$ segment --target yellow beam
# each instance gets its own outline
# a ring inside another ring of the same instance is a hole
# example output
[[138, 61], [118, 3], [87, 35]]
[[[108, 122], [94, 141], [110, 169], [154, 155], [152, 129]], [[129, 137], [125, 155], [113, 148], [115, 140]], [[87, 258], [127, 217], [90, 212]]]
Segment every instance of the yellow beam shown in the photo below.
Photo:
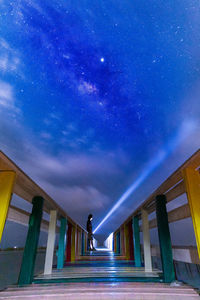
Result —
[[190, 168], [186, 168], [183, 172], [187, 196], [190, 208], [193, 225], [197, 244], [197, 248], [200, 259], [200, 177], [199, 170], [195, 171], [197, 170]]
[[75, 260], [75, 243], [76, 239], [75, 238], [76, 230], [75, 226], [72, 226], [72, 230], [71, 245], [71, 261], [74, 262]]
[[6, 219], [10, 202], [12, 195], [13, 188], [15, 180], [15, 172], [13, 171], [0, 171], [0, 242], [2, 237], [2, 236]]

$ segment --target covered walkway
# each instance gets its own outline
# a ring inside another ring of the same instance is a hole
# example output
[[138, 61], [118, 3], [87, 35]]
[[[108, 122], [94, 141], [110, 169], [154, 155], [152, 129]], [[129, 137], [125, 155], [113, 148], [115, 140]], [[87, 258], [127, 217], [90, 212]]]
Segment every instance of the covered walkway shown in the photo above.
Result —
[[[87, 252], [87, 231], [68, 216], [48, 195], [2, 152], [0, 154], [0, 174], [1, 236], [3, 231], [6, 218], [10, 218], [14, 221], [28, 226], [28, 232], [18, 281], [16, 286], [9, 287], [0, 293], [0, 299], [80, 299], [170, 299], [195, 299], [199, 296], [198, 292], [183, 283], [177, 286], [175, 280], [177, 279], [174, 264], [174, 259], [183, 261], [187, 256], [187, 262], [199, 265], [199, 208], [199, 191], [200, 177], [199, 173], [200, 159], [200, 152], [199, 150], [176, 171], [135, 211], [127, 219], [113, 234], [112, 245], [112, 250], [98, 249], [92, 252]], [[196, 256], [192, 255], [188, 262], [188, 252], [175, 251], [172, 247], [168, 223], [183, 219], [192, 217], [197, 244], [195, 251]], [[48, 236], [44, 268], [40, 274], [34, 274], [35, 261], [40, 230], [48, 230]], [[159, 242], [161, 257], [161, 267], [157, 268], [153, 264], [153, 256], [158, 256], [150, 241], [149, 230], [158, 226]], [[16, 207], [10, 207], [10, 200], [13, 192], [33, 204], [31, 215]], [[166, 203], [174, 200], [183, 193], [187, 193], [189, 203], [170, 211], [166, 211]], [[43, 210], [51, 215], [48, 223], [42, 216]], [[59, 232], [59, 240], [58, 249], [55, 249], [55, 234]], [[148, 215], [156, 211], [156, 218], [149, 221]], [[140, 231], [143, 231], [143, 243], [140, 242]], [[52, 264], [57, 254], [56, 264]]]
[[110, 251], [98, 251], [87, 253], [79, 258], [76, 262], [66, 263], [63, 269], [59, 270], [55, 265], [52, 273], [48, 275], [40, 274], [35, 277], [32, 284], [21, 287], [9, 287], [7, 290], [0, 293], [0, 299], [18, 299], [22, 300], [35, 299], [63, 299], [104, 300], [115, 299], [162, 300], [168, 299], [175, 300], [187, 300], [198, 299], [199, 295], [192, 287], [185, 285], [177, 286], [173, 286], [163, 283], [162, 273], [158, 270], [154, 270], [146, 273], [144, 267], [136, 268], [134, 262], [126, 260]]
[[40, 274], [34, 278], [34, 283], [47, 283], [70, 282], [125, 282], [131, 282], [135, 281], [146, 282], [150, 281], [153, 282], [163, 282], [162, 276], [162, 272], [156, 269], [151, 272], [145, 272], [144, 267], [135, 267], [134, 261], [124, 260], [126, 259], [115, 254], [111, 251], [97, 251], [95, 252], [89, 252], [82, 256], [75, 262], [67, 263], [63, 269], [59, 270], [54, 268], [50, 275]]

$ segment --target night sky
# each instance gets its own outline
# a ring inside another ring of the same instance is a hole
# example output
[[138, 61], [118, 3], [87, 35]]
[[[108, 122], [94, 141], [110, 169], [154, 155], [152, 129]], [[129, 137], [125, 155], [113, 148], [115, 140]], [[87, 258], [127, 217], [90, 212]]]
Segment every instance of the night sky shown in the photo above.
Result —
[[[140, 203], [182, 163], [200, 147], [200, 5], [199, 0], [178, 0], [174, 1], [154, 0], [150, 1], [138, 0], [65, 1], [61, 0], [42, 1], [22, 0], [10, 1], [0, 0], [0, 147], [8, 155], [32, 178], [41, 186], [77, 221], [84, 227], [89, 213], [94, 215], [93, 226], [96, 227], [126, 190], [140, 178], [142, 179], [129, 198], [123, 202], [97, 232], [108, 234], [117, 228]], [[23, 208], [27, 204], [14, 198], [13, 203]]]

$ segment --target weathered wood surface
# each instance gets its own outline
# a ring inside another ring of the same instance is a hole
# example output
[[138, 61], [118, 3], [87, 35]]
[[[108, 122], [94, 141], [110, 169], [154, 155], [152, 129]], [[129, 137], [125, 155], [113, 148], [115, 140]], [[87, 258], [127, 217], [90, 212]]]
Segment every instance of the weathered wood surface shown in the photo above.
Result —
[[168, 300], [169, 298], [172, 300], [188, 300], [199, 299], [199, 295], [197, 293], [192, 287], [185, 285], [177, 287], [172, 287], [166, 284], [156, 283], [148, 283], [130, 282], [126, 283], [122, 282], [123, 283], [115, 283], [113, 286], [113, 283], [70, 283], [66, 284], [62, 283], [58, 285], [54, 284], [42, 285], [33, 285], [26, 287], [21, 288], [13, 287], [1, 292], [0, 293], [0, 299], [18, 299], [22, 300], [33, 299], [75, 299], [92, 300], [90, 299], [102, 300], [119, 299], [128, 300], [133, 299], [137, 300], [141, 299], [146, 300]]
[[[172, 210], [168, 212], [168, 222], [170, 223], [174, 222], [187, 218], [191, 217], [190, 209], [188, 204], [186, 204]], [[155, 217], [154, 219], [150, 220], [149, 223], [149, 228], [151, 229], [157, 227], [157, 221]], [[140, 231], [142, 231], [142, 226], [140, 226]]]
[[[11, 205], [10, 205], [7, 217], [7, 220], [12, 221], [19, 224], [26, 226], [28, 226], [29, 222], [30, 213], [26, 211], [19, 208], [15, 207]], [[41, 230], [47, 232], [48, 232], [49, 223], [48, 221], [43, 219], [41, 225]], [[57, 225], [56, 231], [57, 233], [59, 232], [59, 228]]]

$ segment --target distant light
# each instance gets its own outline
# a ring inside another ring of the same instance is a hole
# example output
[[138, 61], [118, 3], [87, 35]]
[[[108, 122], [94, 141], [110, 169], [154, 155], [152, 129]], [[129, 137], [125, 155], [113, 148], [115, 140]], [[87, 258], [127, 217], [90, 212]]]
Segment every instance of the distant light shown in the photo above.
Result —
[[14, 249], [18, 248], [16, 247], [18, 246], [14, 246]]
[[113, 231], [109, 236], [104, 243], [105, 246], [111, 251], [113, 251]]
[[175, 149], [182, 141], [186, 139], [197, 126], [196, 122], [194, 121], [186, 120], [188, 121], [183, 122], [176, 133], [175, 134], [168, 142], [157, 154], [148, 164], [144, 169], [144, 170], [138, 177], [131, 185], [122, 195], [117, 201], [116, 203], [106, 215], [103, 219], [98, 225], [93, 232], [94, 234], [105, 222], [122, 204], [144, 181], [148, 176], [152, 174], [152, 173]]
[[106, 248], [100, 248], [96, 247], [96, 250], [99, 251], [108, 251], [110, 249]]
[[104, 57], [101, 57], [100, 61], [103, 63], [105, 61]]

